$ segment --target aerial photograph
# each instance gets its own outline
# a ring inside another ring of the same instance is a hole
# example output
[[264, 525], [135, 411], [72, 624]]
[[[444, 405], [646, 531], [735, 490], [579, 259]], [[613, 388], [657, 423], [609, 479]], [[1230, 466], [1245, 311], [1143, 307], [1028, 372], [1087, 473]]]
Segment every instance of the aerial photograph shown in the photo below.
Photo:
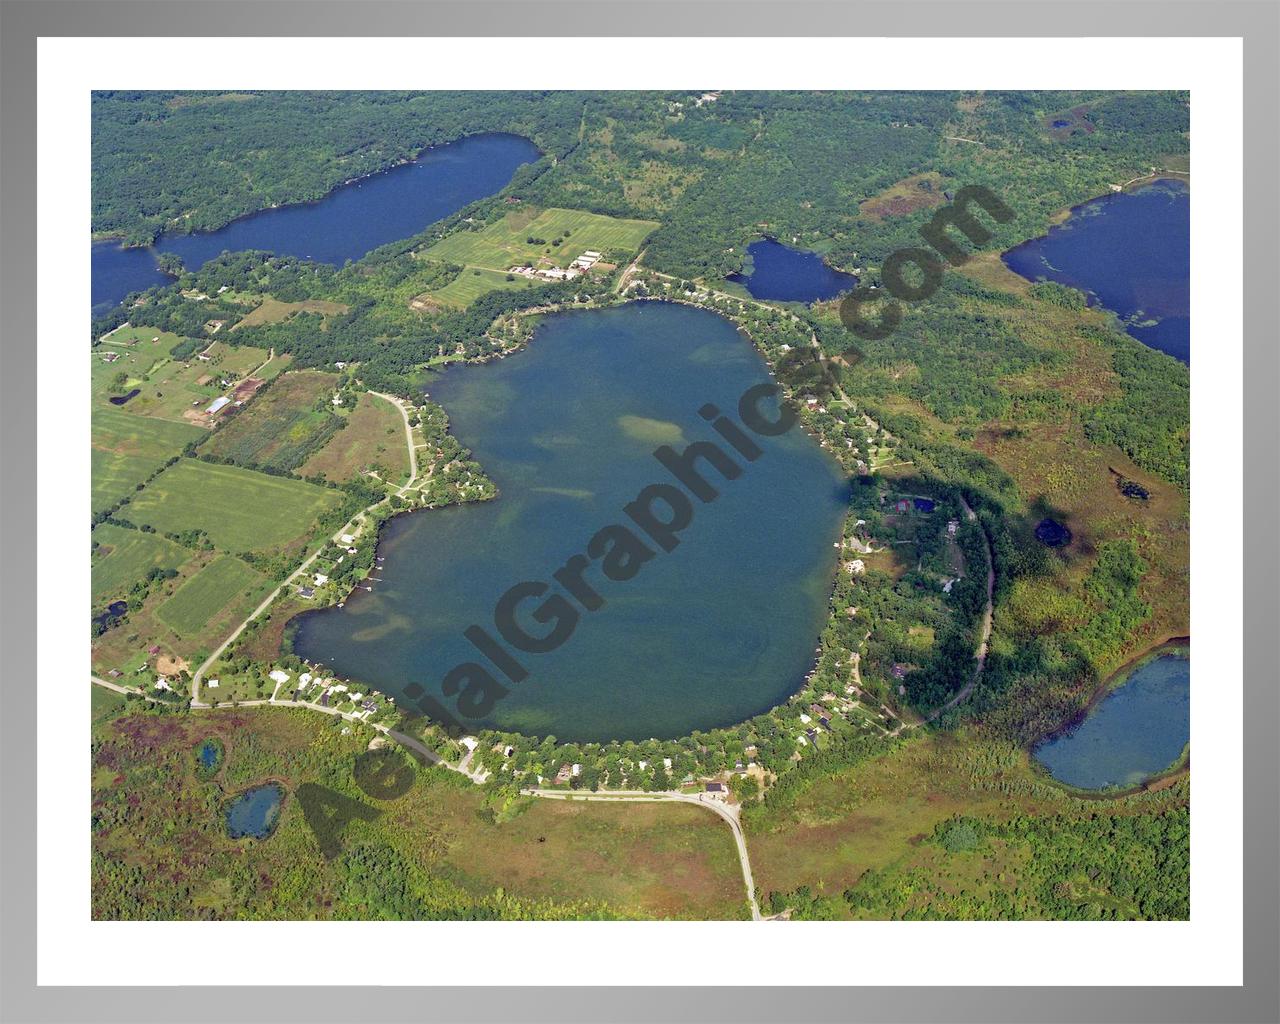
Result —
[[1190, 920], [1190, 92], [752, 91], [695, 88], [649, 91], [96, 91], [91, 97], [91, 914], [96, 921], [772, 920]]

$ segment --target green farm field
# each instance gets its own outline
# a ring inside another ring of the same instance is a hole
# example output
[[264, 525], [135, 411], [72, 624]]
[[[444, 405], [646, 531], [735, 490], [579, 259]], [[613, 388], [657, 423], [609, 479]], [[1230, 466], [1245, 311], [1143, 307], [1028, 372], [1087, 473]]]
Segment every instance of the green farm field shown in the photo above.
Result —
[[196, 635], [227, 606], [239, 598], [241, 603], [248, 604], [263, 592], [268, 581], [264, 576], [236, 557], [225, 555], [213, 562], [183, 584], [157, 611], [157, 615], [178, 634], [184, 636]]
[[[652, 221], [616, 218], [584, 211], [550, 208], [539, 212], [529, 209], [508, 214], [501, 220], [478, 231], [458, 231], [427, 250], [424, 255], [440, 260], [468, 266], [504, 271], [512, 265], [531, 264], [541, 260], [564, 268], [587, 249], [617, 255], [634, 253], [658, 224]], [[544, 239], [546, 244], [529, 244], [528, 237]], [[556, 239], [564, 239], [558, 247], [551, 244]]]
[[173, 542], [156, 534], [133, 530], [107, 523], [103, 523], [94, 529], [92, 536], [99, 546], [92, 562], [92, 591], [95, 601], [112, 599], [124, 595], [133, 584], [155, 568], [176, 569], [190, 557], [190, 552]]
[[463, 309], [480, 296], [495, 290], [512, 290], [532, 288], [533, 284], [528, 278], [517, 276], [509, 282], [507, 273], [476, 267], [467, 267], [446, 286], [436, 291], [426, 293], [426, 297], [446, 305]]
[[180, 453], [186, 444], [203, 436], [205, 431], [192, 425], [142, 417], [112, 408], [97, 408], [92, 415], [92, 448], [91, 505], [94, 512], [107, 509], [130, 494], [167, 460]]
[[206, 463], [186, 458], [157, 476], [128, 506], [128, 518], [139, 525], [148, 525], [163, 533], [179, 533], [190, 530], [203, 530], [217, 547], [230, 552], [261, 551], [283, 546], [309, 532], [323, 513], [340, 503], [338, 494], [299, 480], [267, 475], [233, 466]]

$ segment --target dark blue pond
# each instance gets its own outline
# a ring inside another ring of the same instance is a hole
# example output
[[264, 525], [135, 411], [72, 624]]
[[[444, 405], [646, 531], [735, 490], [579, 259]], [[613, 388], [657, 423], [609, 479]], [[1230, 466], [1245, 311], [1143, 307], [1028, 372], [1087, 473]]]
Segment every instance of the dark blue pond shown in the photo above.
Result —
[[[569, 312], [546, 317], [525, 350], [492, 364], [452, 366], [428, 390], [449, 414], [454, 435], [471, 450], [501, 490], [496, 500], [400, 516], [385, 527], [377, 550], [384, 560], [373, 592], [357, 591], [343, 606], [303, 614], [294, 637], [295, 652], [400, 699], [410, 683], [421, 684], [452, 713], [458, 703], [442, 698], [442, 679], [454, 666], [483, 659], [463, 634], [472, 623], [494, 630], [495, 604], [518, 581], [545, 581], [606, 525], [634, 523], [622, 510], [643, 488], [675, 479], [653, 454], [656, 448], [718, 437], [698, 411], [710, 402], [736, 419], [740, 395], [769, 378], [767, 365], [730, 321], [699, 308], [641, 301], [610, 309]], [[575, 600], [573, 635], [551, 651], [518, 656], [529, 673], [477, 724], [576, 741], [669, 737], [744, 720], [794, 693], [813, 661], [814, 649], [827, 615], [838, 538], [848, 499], [848, 479], [803, 429], [796, 428], [761, 442], [763, 453], [729, 481], [699, 461], [719, 497], [697, 506], [674, 551], [652, 546], [633, 579], [607, 578], [597, 549], [585, 574], [605, 604], [589, 612]], [[548, 626], [531, 620], [541, 600], [529, 600], [519, 608], [524, 628], [545, 636]]]
[[1072, 786], [1087, 789], [1134, 786], [1174, 764], [1189, 741], [1190, 657], [1180, 653], [1161, 655], [1135, 668], [1124, 682], [1105, 696], [1078, 726], [1043, 743], [1034, 753], [1035, 759], [1045, 766], [1053, 777]]
[[751, 243], [748, 249], [750, 259], [749, 274], [733, 274], [727, 279], [745, 285], [754, 298], [808, 303], [832, 299], [857, 286], [857, 277], [833, 269], [816, 253], [792, 248], [771, 239]]
[[284, 793], [283, 788], [274, 782], [248, 789], [231, 802], [226, 811], [227, 835], [234, 839], [249, 837], [261, 839], [269, 836], [276, 826]]
[[108, 626], [116, 619], [124, 615], [128, 608], [127, 602], [123, 600], [117, 600], [108, 605], [107, 609], [99, 615], [93, 618], [94, 624], [105, 629]]
[[1143, 343], [1189, 364], [1189, 207], [1189, 188], [1176, 180], [1160, 180], [1135, 191], [1105, 196], [1077, 207], [1065, 223], [1003, 254], [1005, 264], [1028, 280], [1049, 279], [1085, 292], [1091, 302], [1118, 313], [1129, 334]]
[[520, 166], [538, 159], [540, 152], [527, 138], [496, 133], [471, 137], [426, 151], [417, 160], [340, 187], [322, 200], [265, 210], [239, 219], [214, 232], [161, 236], [152, 249], [123, 249], [115, 242], [95, 243], [92, 249], [92, 300], [95, 313], [119, 303], [128, 293], [171, 281], [156, 266], [156, 253], [177, 253], [188, 270], [196, 270], [223, 251], [264, 250], [336, 265], [359, 258], [374, 248], [409, 236], [477, 200], [496, 193], [506, 186]]

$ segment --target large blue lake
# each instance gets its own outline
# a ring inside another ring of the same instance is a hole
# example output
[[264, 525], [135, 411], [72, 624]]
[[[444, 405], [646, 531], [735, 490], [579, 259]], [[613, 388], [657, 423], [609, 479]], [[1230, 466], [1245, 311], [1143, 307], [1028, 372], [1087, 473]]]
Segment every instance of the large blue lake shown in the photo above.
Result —
[[1134, 786], [1174, 764], [1189, 741], [1190, 657], [1180, 653], [1162, 655], [1136, 667], [1120, 685], [1106, 695], [1077, 727], [1045, 742], [1033, 754], [1057, 780], [1084, 789]]
[[1189, 364], [1190, 193], [1186, 184], [1166, 178], [1132, 192], [1114, 194], [1090, 201], [1073, 210], [1069, 218], [1046, 235], [1018, 246], [1003, 254], [1006, 265], [1029, 280], [1049, 279], [1085, 292], [1091, 303], [1119, 313], [1129, 334], [1148, 345]]
[[[672, 304], [638, 301], [621, 307], [557, 314], [543, 321], [526, 349], [501, 361], [451, 367], [428, 390], [450, 415], [452, 431], [488, 472], [501, 490], [496, 501], [407, 514], [387, 524], [379, 552], [385, 559], [371, 593], [358, 589], [342, 607], [302, 615], [293, 643], [297, 653], [399, 698], [409, 682], [417, 682], [439, 700], [444, 674], [461, 662], [483, 660], [462, 634], [473, 623], [494, 634], [494, 607], [502, 593], [520, 581], [545, 581], [607, 524], [632, 524], [622, 510], [647, 485], [675, 480], [653, 455], [656, 447], [718, 438], [698, 411], [709, 402], [734, 417], [743, 391], [770, 378], [762, 358], [730, 322], [708, 311]], [[479, 724], [578, 741], [674, 737], [751, 717], [793, 693], [809, 669], [828, 608], [838, 538], [849, 486], [837, 464], [798, 426], [776, 438], [755, 438], [764, 453], [730, 481], [704, 469], [720, 496], [707, 504], [694, 500], [693, 518], [670, 553], [658, 550], [629, 581], [604, 579], [596, 558], [585, 575], [606, 603], [581, 617], [568, 641], [551, 653], [519, 655], [529, 673]], [[538, 636], [549, 630], [528, 618], [541, 602], [529, 601], [521, 624]]]
[[124, 249], [116, 242], [96, 242], [92, 248], [92, 301], [94, 313], [113, 307], [132, 292], [172, 281], [157, 268], [158, 253], [177, 253], [190, 271], [224, 251], [265, 250], [336, 265], [359, 258], [374, 248], [411, 235], [472, 202], [498, 192], [510, 182], [518, 167], [538, 159], [540, 152], [530, 140], [510, 134], [484, 134], [428, 150], [416, 160], [341, 187], [319, 201], [266, 210], [239, 219], [214, 232], [161, 236], [153, 247]]
[[859, 281], [855, 276], [832, 269], [817, 253], [792, 248], [770, 238], [751, 243], [748, 249], [749, 260], [748, 273], [731, 275], [729, 280], [745, 285], [753, 297], [764, 300], [789, 301], [808, 303], [833, 299], [855, 287]]

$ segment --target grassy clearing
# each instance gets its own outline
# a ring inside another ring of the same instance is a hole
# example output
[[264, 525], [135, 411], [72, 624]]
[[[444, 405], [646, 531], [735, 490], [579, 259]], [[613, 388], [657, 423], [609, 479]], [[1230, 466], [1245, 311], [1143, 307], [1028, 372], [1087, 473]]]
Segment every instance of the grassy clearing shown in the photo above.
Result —
[[335, 434], [326, 445], [308, 459], [297, 471], [305, 477], [322, 476], [332, 482], [345, 483], [368, 471], [375, 471], [383, 481], [394, 482], [407, 478], [409, 471], [409, 460], [402, 417], [391, 404], [370, 394], [363, 394], [350, 414], [346, 426]]
[[728, 827], [717, 817], [700, 808], [684, 805], [548, 800], [535, 800], [513, 819], [493, 828], [463, 826], [463, 799], [451, 808], [458, 819], [450, 857], [486, 885], [498, 885], [561, 901], [584, 898], [644, 911], [646, 916], [703, 919], [745, 919], [749, 914], [735, 847]]
[[[588, 249], [619, 258], [633, 254], [658, 224], [652, 221], [617, 218], [581, 211], [550, 208], [539, 212], [529, 208], [514, 212], [478, 231], [458, 231], [428, 249], [425, 254], [435, 259], [462, 265], [503, 271], [511, 266], [541, 262], [563, 268]], [[528, 238], [543, 239], [543, 243], [529, 243]], [[560, 246], [551, 245], [555, 239], [562, 239]]]
[[920, 210], [941, 205], [944, 201], [944, 186], [942, 177], [934, 171], [904, 178], [870, 199], [863, 201], [859, 207], [860, 215], [876, 222], [893, 217], [905, 216]]
[[231, 328], [232, 332], [242, 327], [282, 322], [299, 312], [313, 312], [329, 315], [346, 312], [349, 308], [339, 303], [322, 300], [310, 299], [294, 302], [285, 302], [267, 297], [257, 307]]
[[338, 494], [312, 484], [235, 467], [184, 459], [158, 476], [129, 506], [129, 519], [138, 525], [148, 525], [162, 533], [180, 533], [191, 530], [203, 530], [217, 547], [230, 552], [263, 551], [282, 546], [312, 531], [322, 513], [341, 502]]
[[206, 623], [215, 618], [233, 601], [242, 596], [246, 604], [266, 589], [267, 579], [238, 558], [223, 555], [187, 581], [157, 611], [158, 616], [179, 635], [188, 636], [198, 634]]
[[310, 370], [287, 373], [234, 416], [219, 427], [203, 450], [241, 465], [254, 465], [292, 471], [307, 458], [335, 428], [338, 421], [328, 402], [338, 381], [333, 375]]
[[163, 537], [104, 523], [93, 530], [92, 538], [99, 546], [95, 551], [92, 563], [92, 593], [95, 601], [110, 600], [123, 595], [138, 581], [145, 577], [152, 569], [177, 569], [191, 556], [189, 551]]

